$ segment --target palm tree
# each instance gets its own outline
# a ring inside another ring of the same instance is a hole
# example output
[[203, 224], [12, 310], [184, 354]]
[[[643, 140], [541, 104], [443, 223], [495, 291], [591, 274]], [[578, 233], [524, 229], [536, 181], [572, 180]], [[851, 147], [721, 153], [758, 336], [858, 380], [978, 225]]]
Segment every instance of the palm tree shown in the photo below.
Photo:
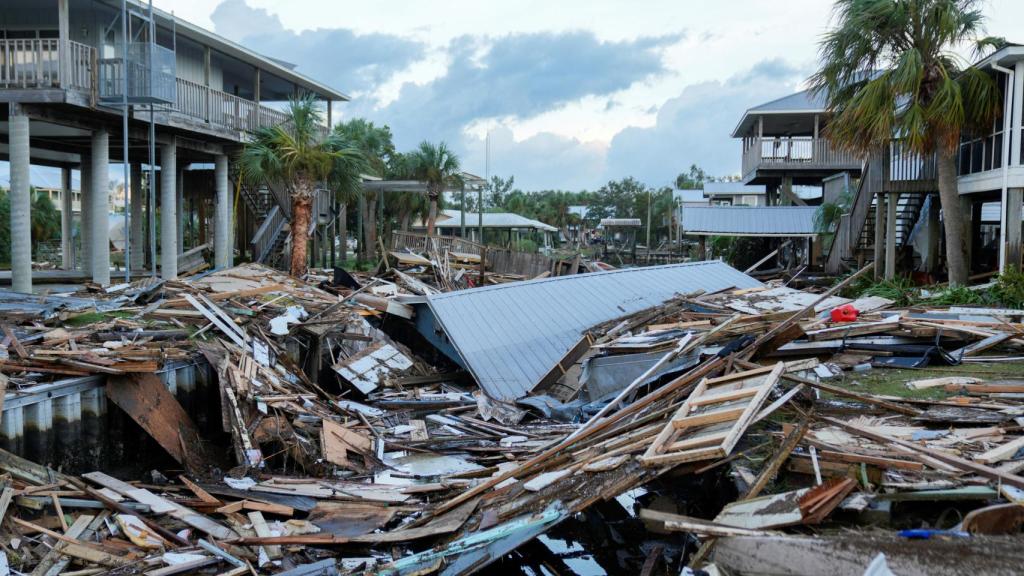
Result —
[[343, 180], [347, 177], [334, 173], [340, 167], [357, 165], [363, 156], [360, 151], [344, 142], [339, 134], [332, 132], [325, 139], [321, 134], [321, 115], [311, 95], [290, 101], [288, 107], [288, 120], [283, 124], [258, 130], [253, 141], [245, 145], [239, 157], [239, 168], [247, 182], [274, 183], [283, 187], [291, 200], [291, 276], [302, 277], [307, 269], [307, 248], [313, 198], [319, 185], [326, 182]]
[[[361, 151], [365, 161], [359, 168], [370, 175], [382, 177], [386, 176], [389, 162], [396, 154], [389, 126], [376, 126], [374, 123], [361, 118], [356, 118], [335, 126], [334, 131]], [[362, 191], [361, 182], [356, 181], [352, 186], [337, 189], [339, 205], [339, 217], [341, 221], [341, 251], [344, 258], [347, 254], [347, 226], [348, 206], [361, 200], [367, 200], [369, 196], [376, 196]], [[360, 239], [364, 247], [369, 246], [372, 251], [377, 235], [373, 233], [371, 243], [364, 239]], [[365, 213], [359, 215], [366, 224], [373, 222], [374, 212], [370, 210], [369, 219]], [[372, 230], [367, 226], [366, 231]]]
[[416, 178], [426, 183], [429, 202], [429, 209], [427, 225], [427, 236], [433, 236], [435, 231], [435, 224], [438, 206], [438, 200], [446, 187], [457, 184], [459, 177], [460, 162], [457, 156], [442, 142], [436, 145], [425, 141], [412, 154], [413, 172]]
[[970, 44], [980, 51], [1000, 44], [1001, 40], [983, 37], [983, 16], [978, 8], [981, 0], [837, 0], [835, 6], [835, 27], [826, 34], [820, 47], [821, 64], [810, 80], [812, 91], [825, 96], [832, 119], [824, 131], [838, 146], [866, 155], [897, 138], [913, 153], [937, 156], [939, 198], [943, 209], [949, 279], [951, 284], [965, 284], [968, 278], [967, 250], [957, 188], [955, 159], [961, 133], [991, 126], [999, 114], [1000, 98], [997, 84], [987, 73], [964, 64], [953, 51]]

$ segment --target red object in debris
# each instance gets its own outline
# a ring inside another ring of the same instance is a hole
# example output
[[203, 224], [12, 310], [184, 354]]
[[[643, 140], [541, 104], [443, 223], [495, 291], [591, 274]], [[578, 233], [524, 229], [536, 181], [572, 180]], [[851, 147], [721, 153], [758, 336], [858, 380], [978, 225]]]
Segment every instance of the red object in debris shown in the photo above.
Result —
[[842, 322], [852, 322], [857, 320], [859, 312], [855, 307], [850, 304], [846, 304], [835, 308], [831, 311], [831, 317], [832, 321], [837, 323]]

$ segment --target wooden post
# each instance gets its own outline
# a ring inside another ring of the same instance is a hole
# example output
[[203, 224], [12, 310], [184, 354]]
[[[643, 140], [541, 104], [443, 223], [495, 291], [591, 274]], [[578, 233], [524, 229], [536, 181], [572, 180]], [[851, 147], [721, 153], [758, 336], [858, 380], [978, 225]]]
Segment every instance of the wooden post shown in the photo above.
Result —
[[880, 278], [884, 272], [883, 268], [886, 215], [885, 202], [887, 196], [883, 193], [879, 193], [876, 200], [875, 213], [874, 246], [875, 278], [876, 280]]
[[70, 47], [69, 42], [70, 38], [69, 23], [68, 0], [58, 0], [59, 55], [59, 67], [58, 71], [59, 83], [62, 88], [67, 88], [71, 79], [71, 72]]
[[899, 195], [894, 193], [889, 195], [887, 202], [887, 206], [885, 252], [885, 279], [891, 279], [895, 277], [896, 259], [897, 212]]
[[706, 259], [706, 238], [708, 237], [701, 235], [698, 240], [698, 260], [702, 261]]
[[204, 85], [206, 89], [205, 121], [209, 122], [211, 118], [212, 98], [210, 86], [211, 72], [211, 60], [212, 56], [210, 47], [206, 46], [204, 49]]
[[1024, 204], [1024, 188], [1008, 188], [1007, 193], [1006, 222], [1007, 226], [1006, 237], [1006, 256], [1005, 263], [1007, 269], [1021, 270], [1022, 244], [1022, 204]]

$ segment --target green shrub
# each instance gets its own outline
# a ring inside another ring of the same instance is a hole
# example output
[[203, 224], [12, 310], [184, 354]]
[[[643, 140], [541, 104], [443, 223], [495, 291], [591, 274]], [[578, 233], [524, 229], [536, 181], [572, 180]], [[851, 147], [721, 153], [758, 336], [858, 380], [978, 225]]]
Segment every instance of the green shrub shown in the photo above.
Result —
[[894, 301], [894, 305], [902, 307], [914, 305], [920, 298], [920, 293], [909, 278], [903, 277], [896, 277], [892, 279], [873, 282], [860, 292], [859, 296], [874, 296], [886, 298]]
[[520, 252], [532, 253], [536, 253], [538, 249], [538, 244], [534, 241], [530, 239], [525, 238], [519, 240], [515, 242], [514, 246], [514, 250]]
[[957, 287], [946, 288], [941, 291], [935, 296], [927, 300], [927, 304], [942, 306], [979, 305], [988, 303], [984, 293], [975, 290], [971, 290], [963, 286], [955, 286]]
[[1014, 270], [1010, 270], [999, 275], [996, 279], [996, 283], [991, 292], [994, 299], [1001, 306], [1008, 308], [1017, 309], [1024, 308], [1024, 272]]

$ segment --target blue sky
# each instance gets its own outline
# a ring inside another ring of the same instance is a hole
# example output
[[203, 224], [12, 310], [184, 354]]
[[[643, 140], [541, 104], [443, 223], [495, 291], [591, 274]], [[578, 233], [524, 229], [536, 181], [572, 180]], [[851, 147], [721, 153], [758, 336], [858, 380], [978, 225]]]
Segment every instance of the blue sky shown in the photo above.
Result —
[[[303, 72], [352, 96], [353, 101], [336, 107], [340, 119], [361, 116], [392, 126], [399, 149], [410, 149], [423, 140], [445, 140], [460, 153], [465, 170], [484, 174], [484, 134], [491, 134], [491, 174], [514, 175], [522, 189], [595, 189], [608, 180], [632, 175], [651, 185], [665, 185], [693, 162], [720, 176], [739, 172], [740, 145], [728, 136], [745, 109], [797, 90], [815, 65], [817, 42], [829, 23], [831, 3], [825, 0], [727, 0], [716, 2], [689, 0], [558, 0], [515, 0], [500, 3], [475, 0], [380, 0], [373, 2], [323, 0], [154, 0], [156, 5], [272, 57], [292, 62]], [[986, 3], [989, 33], [1021, 42], [1020, 23], [1024, 21], [1024, 1], [992, 0]]]

